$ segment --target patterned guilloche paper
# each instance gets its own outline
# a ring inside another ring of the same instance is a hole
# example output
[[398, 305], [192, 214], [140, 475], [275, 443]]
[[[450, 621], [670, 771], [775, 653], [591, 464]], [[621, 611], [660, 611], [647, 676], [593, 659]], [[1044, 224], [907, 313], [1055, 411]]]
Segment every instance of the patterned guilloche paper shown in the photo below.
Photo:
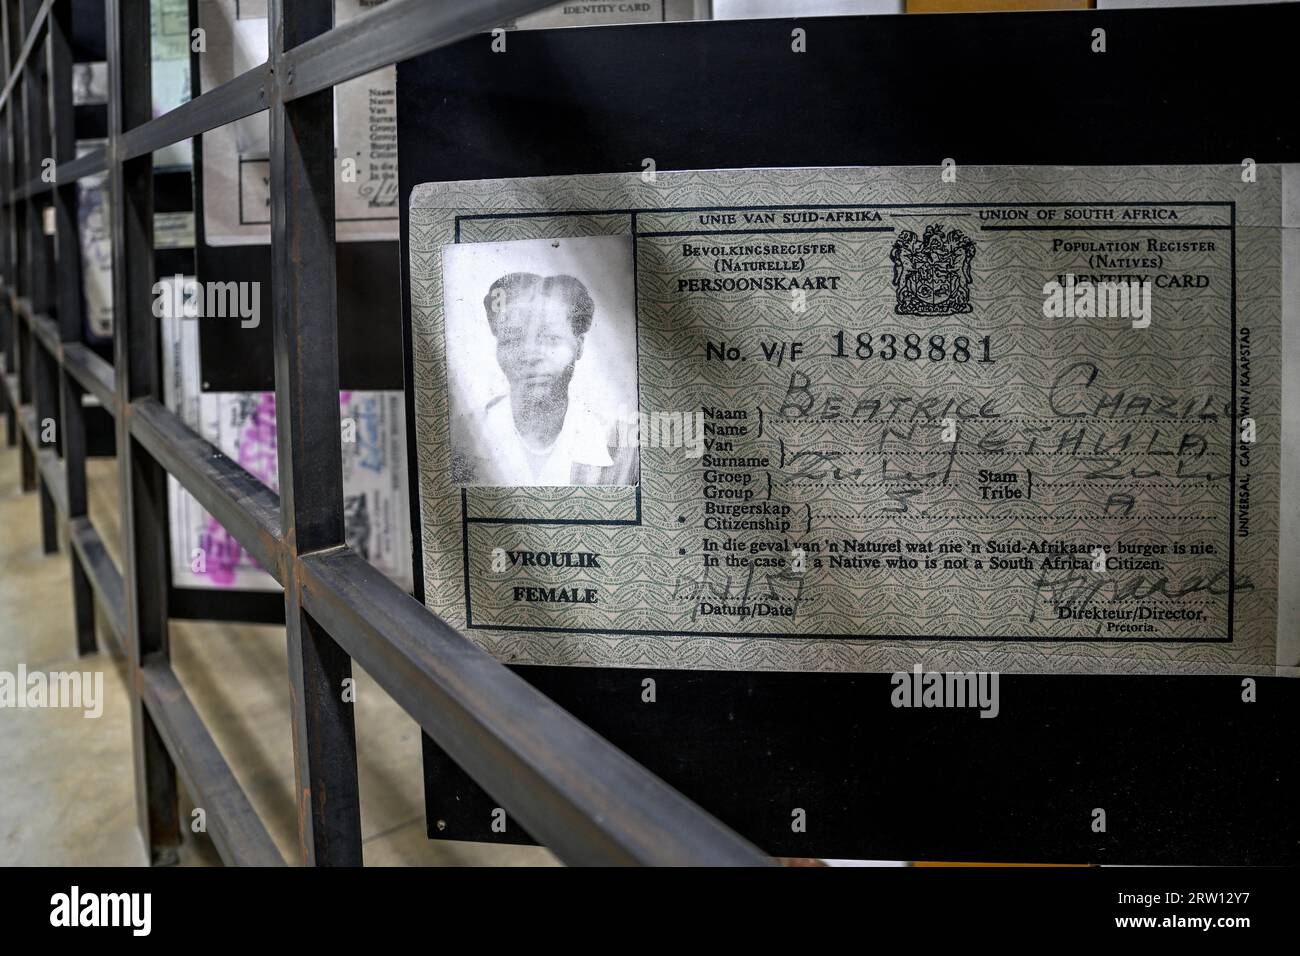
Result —
[[429, 606], [502, 660], [525, 663], [730, 669], [893, 671], [912, 666], [1033, 672], [1269, 673], [1297, 662], [1296, 622], [1279, 618], [1278, 539], [1282, 407], [1281, 172], [1278, 167], [963, 168], [951, 178], [938, 168], [714, 170], [422, 184], [410, 196], [410, 263], [422, 555]]

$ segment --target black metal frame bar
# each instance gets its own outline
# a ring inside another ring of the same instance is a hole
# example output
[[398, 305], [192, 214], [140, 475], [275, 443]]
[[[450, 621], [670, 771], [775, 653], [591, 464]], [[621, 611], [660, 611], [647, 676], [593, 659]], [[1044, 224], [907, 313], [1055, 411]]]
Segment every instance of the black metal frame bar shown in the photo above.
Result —
[[[71, 123], [70, 0], [10, 0], [3, 18], [4, 87], [0, 99], [0, 324], [6, 327], [3, 402], [24, 456], [24, 489], [40, 487], [47, 549], [57, 547], [55, 518], [61, 514], [71, 554], [78, 651], [93, 651], [96, 603], [128, 657], [139, 825], [153, 862], [173, 860], [180, 840], [176, 774], [207, 813], [209, 831], [226, 862], [260, 864], [284, 862], [169, 664], [166, 476], [171, 473], [284, 586], [301, 861], [319, 866], [362, 863], [354, 719], [340, 687], [355, 660], [533, 836], [573, 863], [758, 865], [767, 861], [755, 848], [616, 749], [406, 594], [344, 544], [334, 268], [333, 85], [493, 27], [546, 5], [548, 0], [394, 0], [338, 28], [320, 0], [273, 0], [269, 7], [270, 61], [158, 118], [151, 118], [149, 5], [139, 0], [107, 0], [110, 113], [108, 146], [77, 159]], [[281, 495], [277, 496], [195, 434], [161, 403], [158, 324], [152, 317], [152, 151], [263, 110], [270, 111], [276, 394]], [[83, 345], [76, 179], [109, 172], [113, 239], [114, 361], [111, 366]], [[90, 394], [115, 416], [126, 565], [119, 573], [86, 511], [84, 398]], [[51, 291], [43, 215], [54, 206], [57, 288]], [[57, 420], [60, 452], [41, 443], [41, 422]]]

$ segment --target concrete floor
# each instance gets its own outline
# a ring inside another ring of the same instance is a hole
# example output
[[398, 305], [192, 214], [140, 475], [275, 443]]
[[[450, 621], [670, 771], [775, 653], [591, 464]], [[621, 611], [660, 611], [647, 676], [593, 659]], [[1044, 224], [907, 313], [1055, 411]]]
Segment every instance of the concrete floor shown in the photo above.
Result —
[[[41, 554], [37, 495], [20, 493], [18, 449], [0, 446], [0, 671], [98, 671], [104, 674], [104, 713], [99, 719], [86, 719], [79, 709], [0, 709], [0, 865], [145, 865], [146, 857], [136, 824], [129, 711], [124, 666], [110, 635], [100, 632], [98, 653], [80, 659], [75, 654], [67, 546], [50, 556]], [[285, 638], [281, 627], [174, 621], [171, 628], [172, 666], [286, 860], [297, 862]], [[358, 669], [356, 714], [364, 860], [367, 865], [555, 865], [555, 858], [542, 848], [429, 841], [425, 836], [419, 728], [366, 674]], [[116, 461], [93, 459], [89, 471], [91, 518], [120, 567], [122, 552], [117, 507]], [[180, 865], [217, 865], [221, 862], [208, 837], [186, 832]], [[182, 791], [182, 821], [189, 821], [192, 804]]]

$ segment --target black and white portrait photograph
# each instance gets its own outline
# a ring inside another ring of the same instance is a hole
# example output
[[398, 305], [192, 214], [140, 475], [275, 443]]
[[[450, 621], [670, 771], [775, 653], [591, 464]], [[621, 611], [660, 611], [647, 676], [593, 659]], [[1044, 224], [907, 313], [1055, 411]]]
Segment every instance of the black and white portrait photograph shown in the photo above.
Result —
[[443, 249], [445, 319], [451, 425], [451, 473], [455, 484], [473, 486], [630, 486], [638, 484], [638, 451], [618, 424], [636, 413], [636, 348], [632, 245], [628, 236], [585, 237], [450, 245]]

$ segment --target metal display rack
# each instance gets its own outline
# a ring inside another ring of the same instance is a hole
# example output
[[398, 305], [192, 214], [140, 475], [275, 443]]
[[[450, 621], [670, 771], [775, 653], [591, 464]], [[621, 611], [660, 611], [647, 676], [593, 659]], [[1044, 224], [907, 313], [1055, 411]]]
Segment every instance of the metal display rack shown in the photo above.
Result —
[[[96, 606], [128, 659], [138, 820], [153, 863], [171, 862], [180, 841], [177, 772], [208, 819], [208, 831], [227, 864], [276, 864], [284, 861], [169, 663], [167, 474], [173, 475], [284, 588], [300, 855], [306, 865], [359, 865], [362, 856], [354, 717], [340, 690], [354, 659], [530, 833], [567, 863], [760, 864], [767, 860], [756, 849], [622, 753], [439, 619], [344, 544], [336, 305], [333, 86], [547, 6], [546, 0], [394, 0], [343, 26], [332, 27], [332, 3], [315, 0], [269, 0], [270, 60], [158, 118], [151, 118], [150, 4], [141, 0], [106, 0], [110, 131], [106, 147], [76, 158], [72, 99], [71, 0], [11, 0], [3, 6], [4, 87], [0, 97], [0, 322], [8, 442], [21, 444], [22, 488], [40, 492], [43, 549], [57, 551], [61, 521], [70, 547], [77, 647], [82, 654], [94, 651]], [[264, 110], [270, 114], [275, 379], [280, 487], [278, 496], [190, 430], [161, 401], [159, 322], [153, 317], [152, 151]], [[83, 344], [77, 179], [109, 173], [113, 247], [114, 362], [110, 365]], [[125, 568], [117, 569], [87, 512], [85, 396], [88, 392], [115, 417]], [[52, 205], [55, 235], [47, 237], [43, 220]], [[45, 440], [52, 419], [59, 442]], [[54, 159], [54, 181], [41, 176]]]

